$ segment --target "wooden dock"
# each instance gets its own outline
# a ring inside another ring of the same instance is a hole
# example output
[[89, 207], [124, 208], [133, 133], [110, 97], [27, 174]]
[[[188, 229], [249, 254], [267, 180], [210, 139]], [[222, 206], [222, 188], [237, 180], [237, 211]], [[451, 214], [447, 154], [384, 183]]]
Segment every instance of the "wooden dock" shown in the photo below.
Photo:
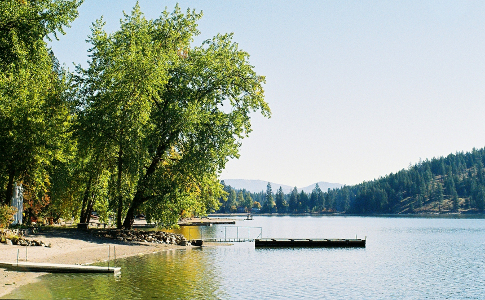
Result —
[[276, 239], [266, 238], [264, 239], [255, 239], [255, 247], [279, 247], [288, 248], [311, 247], [319, 247], [330, 248], [334, 247], [343, 248], [364, 248], [366, 245], [366, 240], [360, 239]]
[[179, 226], [209, 226], [227, 224], [235, 224], [236, 222], [235, 220], [229, 219], [208, 218], [193, 218], [191, 219], [183, 220], [179, 222], [178, 223]]
[[121, 267], [107, 267], [93, 266], [77, 265], [57, 264], [45, 263], [23, 262], [16, 262], [12, 263], [8, 262], [0, 262], [0, 268], [4, 268], [16, 271], [39, 272], [62, 273], [110, 273], [117, 274], [121, 272]]

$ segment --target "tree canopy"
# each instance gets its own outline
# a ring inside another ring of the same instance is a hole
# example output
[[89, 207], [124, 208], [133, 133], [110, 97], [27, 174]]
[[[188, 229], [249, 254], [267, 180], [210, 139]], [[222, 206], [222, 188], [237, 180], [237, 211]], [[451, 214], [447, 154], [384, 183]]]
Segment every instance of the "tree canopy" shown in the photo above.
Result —
[[66, 92], [69, 76], [59, 65], [53, 54], [47, 46], [46, 41], [51, 34], [55, 37], [76, 18], [81, 1], [29, 1], [7, 0], [0, 2], [0, 147], [0, 186], [2, 202], [9, 203], [12, 195], [12, 186], [15, 181], [23, 182], [25, 190], [25, 197], [30, 206], [44, 207], [49, 201], [47, 194], [51, 182], [52, 162], [58, 160], [63, 160], [65, 150], [71, 144], [65, 141], [69, 134], [68, 128], [72, 118], [72, 104]]
[[[119, 31], [106, 32], [102, 18], [93, 23], [92, 32], [87, 41], [91, 44], [88, 67], [77, 66], [75, 73], [68, 72], [60, 66], [45, 41], [58, 37], [77, 16], [82, 0], [7, 0], [0, 2], [0, 133], [0, 188], [2, 203], [10, 202], [13, 183], [20, 180], [26, 188], [25, 198], [32, 214], [44, 214], [80, 218], [80, 222], [88, 222], [92, 211], [96, 209], [106, 219], [110, 214], [116, 216], [118, 227], [130, 228], [136, 214], [143, 213], [150, 219], [171, 226], [183, 215], [204, 214], [219, 207], [218, 199], [227, 195], [217, 177], [230, 158], [237, 158], [241, 142], [251, 131], [250, 114], [257, 111], [269, 118], [270, 110], [264, 99], [264, 77], [257, 74], [249, 61], [249, 54], [241, 50], [231, 34], [220, 34], [198, 45], [192, 45], [199, 32], [196, 26], [203, 14], [189, 9], [184, 13], [177, 5], [171, 13], [165, 9], [157, 19], [146, 19], [138, 4], [121, 21]], [[250, 208], [253, 199], [242, 194]]]
[[[257, 75], [248, 61], [249, 55], [240, 49], [232, 40], [232, 34], [218, 35], [199, 46], [192, 47], [193, 37], [198, 34], [197, 23], [202, 14], [189, 10], [184, 14], [177, 6], [173, 12], [164, 11], [158, 19], [147, 21], [137, 4], [130, 15], [126, 14], [118, 31], [111, 33], [104, 32], [102, 20], [98, 20], [93, 26], [89, 42], [93, 45], [91, 49], [91, 60], [87, 69], [78, 68], [79, 102], [79, 125], [77, 133], [82, 147], [90, 150], [85, 152], [114, 175], [112, 194], [117, 210], [118, 227], [130, 228], [137, 212], [145, 206], [150, 207], [149, 218], [169, 225], [175, 222], [183, 212], [203, 212], [218, 205], [217, 198], [224, 193], [217, 177], [229, 158], [237, 158], [241, 140], [251, 132], [250, 113], [258, 110], [265, 116], [270, 116], [270, 110], [264, 99], [263, 87], [264, 77]], [[124, 214], [125, 220], [121, 225], [121, 218]]]

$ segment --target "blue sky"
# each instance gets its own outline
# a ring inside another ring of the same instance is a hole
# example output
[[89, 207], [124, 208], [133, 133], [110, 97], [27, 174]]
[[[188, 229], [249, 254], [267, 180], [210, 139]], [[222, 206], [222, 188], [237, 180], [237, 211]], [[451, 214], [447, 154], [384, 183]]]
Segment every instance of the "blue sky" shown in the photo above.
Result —
[[[238, 1], [179, 1], [179, 6], [203, 11], [204, 15], [198, 25], [202, 35], [196, 39], [195, 45], [219, 33], [234, 32], [234, 41], [251, 55], [250, 60], [259, 74], [266, 76], [265, 94], [272, 111], [272, 119], [253, 114], [253, 132], [243, 142], [240, 159], [230, 161], [221, 175], [222, 179], [258, 179], [301, 187], [320, 181], [355, 184], [394, 172], [424, 159], [485, 147], [485, 2], [473, 1]], [[100, 1], [86, 0], [80, 9], [80, 16], [59, 40], [51, 43], [56, 56], [72, 70], [72, 62], [86, 66], [88, 45], [85, 41], [90, 32], [90, 24], [103, 15], [108, 31], [117, 30], [123, 9], [129, 13], [137, 1], [119, 0]], [[172, 11], [176, 1], [139, 1], [146, 18], [157, 18], [165, 7]]]

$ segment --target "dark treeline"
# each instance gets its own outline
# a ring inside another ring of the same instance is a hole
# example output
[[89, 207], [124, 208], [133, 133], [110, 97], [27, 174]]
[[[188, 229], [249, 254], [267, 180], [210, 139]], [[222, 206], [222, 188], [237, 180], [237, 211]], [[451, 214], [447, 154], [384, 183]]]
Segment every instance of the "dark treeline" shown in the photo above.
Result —
[[245, 190], [236, 190], [230, 186], [223, 186], [228, 195], [227, 200], [222, 198], [220, 212], [242, 212], [249, 211], [267, 213], [331, 213], [335, 212], [357, 214], [385, 214], [433, 212], [483, 212], [485, 205], [485, 176], [484, 172], [485, 156], [485, 147], [479, 150], [475, 149], [466, 153], [460, 152], [443, 157], [422, 161], [398, 172], [361, 184], [323, 191], [317, 185], [311, 193], [306, 193], [295, 188], [288, 194], [284, 194], [281, 187], [274, 193], [269, 183], [266, 191], [251, 193]]

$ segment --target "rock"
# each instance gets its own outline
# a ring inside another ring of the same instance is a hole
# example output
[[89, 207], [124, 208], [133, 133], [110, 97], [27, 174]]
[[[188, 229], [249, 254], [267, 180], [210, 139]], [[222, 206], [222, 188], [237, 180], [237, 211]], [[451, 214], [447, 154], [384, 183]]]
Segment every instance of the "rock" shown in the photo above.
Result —
[[121, 241], [144, 242], [160, 244], [176, 244], [174, 245], [182, 244], [186, 245], [190, 244], [184, 236], [180, 234], [169, 233], [161, 231], [151, 232], [132, 230], [120, 230], [110, 229], [106, 230], [102, 230], [92, 233], [100, 237], [113, 238]]
[[9, 245], [13, 245], [12, 240], [8, 239], [6, 239], [6, 244]]

